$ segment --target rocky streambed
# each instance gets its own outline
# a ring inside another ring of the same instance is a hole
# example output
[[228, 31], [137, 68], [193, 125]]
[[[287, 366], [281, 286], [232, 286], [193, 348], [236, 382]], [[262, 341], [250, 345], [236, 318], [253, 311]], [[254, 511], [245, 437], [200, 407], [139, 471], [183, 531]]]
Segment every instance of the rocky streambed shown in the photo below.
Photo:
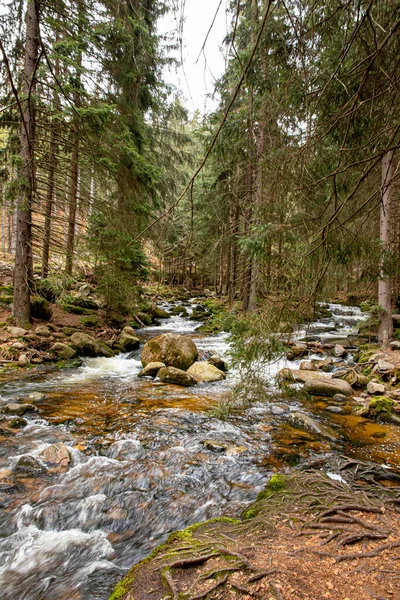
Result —
[[[194, 381], [191, 387], [178, 386], [156, 377], [137, 377], [144, 366], [139, 360], [141, 349], [111, 357], [86, 358], [82, 367], [9, 379], [4, 377], [0, 387], [1, 405], [29, 406], [9, 410], [0, 426], [0, 583], [3, 600], [62, 600], [106, 600], [115, 584], [135, 562], [145, 557], [173, 531], [199, 521], [225, 515], [237, 517], [264, 487], [274, 470], [340, 453], [376, 461], [389, 468], [399, 464], [400, 430], [396, 424], [376, 422], [353, 413], [349, 394], [343, 398], [302, 396], [301, 385], [290, 381], [286, 393], [276, 388], [275, 377], [285, 368], [298, 373], [301, 361], [329, 360], [331, 372], [352, 365], [352, 339], [362, 315], [359, 310], [330, 306], [330, 316], [298, 333], [299, 338], [332, 346], [319, 354], [307, 345], [301, 353], [262, 366], [263, 377], [269, 384], [269, 392], [232, 413], [227, 421], [216, 417], [215, 407], [229, 397], [239, 375], [231, 369], [217, 381]], [[194, 331], [199, 323], [177, 313], [158, 327], [148, 327], [135, 332], [142, 344], [160, 334], [181, 334], [191, 338], [203, 360], [215, 355], [229, 362], [227, 335], [201, 337]], [[334, 355], [334, 347], [348, 345], [346, 357]], [[24, 419], [20, 427], [9, 427], [11, 419]]]

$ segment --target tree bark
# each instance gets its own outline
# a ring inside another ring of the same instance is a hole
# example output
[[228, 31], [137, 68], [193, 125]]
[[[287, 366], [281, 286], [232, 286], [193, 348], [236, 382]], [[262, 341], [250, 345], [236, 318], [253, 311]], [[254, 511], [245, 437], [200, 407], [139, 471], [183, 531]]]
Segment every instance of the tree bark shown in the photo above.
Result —
[[[42, 259], [42, 278], [47, 278], [49, 270], [49, 257], [51, 233], [51, 228], [52, 212], [54, 200], [54, 189], [58, 147], [57, 142], [57, 137], [59, 129], [54, 119], [51, 124], [51, 134], [49, 152], [49, 166], [47, 188], [45, 210], [44, 233]], [[59, 95], [56, 87], [54, 94], [54, 110], [57, 114], [60, 108]], [[55, 70], [56, 77], [59, 78], [60, 70], [59, 59], [57, 56]], [[59, 34], [56, 37], [56, 44], [59, 40]]]
[[78, 183], [79, 169], [78, 165], [79, 157], [79, 137], [78, 130], [76, 130], [73, 135], [73, 146], [71, 164], [71, 173], [70, 194], [68, 218], [68, 224], [66, 250], [66, 256], [65, 273], [70, 276], [72, 275], [74, 248], [76, 216], [78, 195]]
[[37, 4], [32, 0], [28, 0], [26, 15], [26, 37], [24, 63], [23, 90], [26, 100], [23, 104], [23, 112], [20, 135], [21, 141], [21, 165], [19, 170], [20, 184], [20, 189], [17, 202], [16, 248], [14, 274], [14, 300], [13, 305], [14, 317], [18, 326], [25, 327], [29, 326], [31, 319], [29, 283], [32, 272], [31, 235], [31, 215], [35, 181], [34, 160], [35, 116], [35, 94], [36, 90], [35, 77], [35, 72], [38, 59], [39, 39]]
[[389, 276], [385, 274], [385, 260], [390, 249], [390, 239], [391, 199], [393, 168], [393, 151], [389, 151], [384, 156], [382, 160], [382, 179], [381, 196], [380, 219], [381, 263], [380, 275], [378, 285], [378, 302], [380, 309], [379, 314], [378, 341], [384, 348], [388, 347], [391, 338], [393, 334], [393, 325], [391, 305], [391, 280]]

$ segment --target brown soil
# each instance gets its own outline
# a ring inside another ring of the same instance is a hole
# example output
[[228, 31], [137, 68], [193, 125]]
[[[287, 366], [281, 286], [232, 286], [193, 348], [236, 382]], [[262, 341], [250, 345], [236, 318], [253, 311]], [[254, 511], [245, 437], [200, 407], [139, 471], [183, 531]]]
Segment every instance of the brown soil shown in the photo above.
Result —
[[248, 600], [255, 598], [266, 600], [302, 600], [333, 599], [337, 600], [400, 599], [400, 490], [387, 492], [379, 485], [375, 494], [366, 484], [354, 486], [357, 490], [331, 480], [319, 471], [285, 478], [283, 489], [275, 492], [271, 489], [245, 513], [248, 519], [237, 523], [212, 521], [176, 534], [150, 558], [133, 569], [116, 589], [110, 600], [151, 600], [172, 599], [199, 600], [203, 599]]

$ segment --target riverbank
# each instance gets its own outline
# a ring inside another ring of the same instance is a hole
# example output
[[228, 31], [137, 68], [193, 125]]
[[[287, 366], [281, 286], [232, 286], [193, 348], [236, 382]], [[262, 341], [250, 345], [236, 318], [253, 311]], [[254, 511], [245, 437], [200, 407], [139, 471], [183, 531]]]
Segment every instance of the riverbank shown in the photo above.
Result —
[[244, 512], [240, 521], [222, 518], [195, 525], [174, 534], [147, 559], [135, 566], [115, 589], [109, 600], [161, 600], [167, 598], [193, 600], [208, 598], [228, 600], [263, 598], [270, 600], [313, 600], [317, 598], [357, 600], [369, 598], [399, 598], [400, 492], [385, 487], [377, 481], [386, 477], [384, 469], [350, 460], [341, 459], [324, 468], [331, 469], [327, 474], [315, 469], [286, 475], [274, 475], [256, 501]]

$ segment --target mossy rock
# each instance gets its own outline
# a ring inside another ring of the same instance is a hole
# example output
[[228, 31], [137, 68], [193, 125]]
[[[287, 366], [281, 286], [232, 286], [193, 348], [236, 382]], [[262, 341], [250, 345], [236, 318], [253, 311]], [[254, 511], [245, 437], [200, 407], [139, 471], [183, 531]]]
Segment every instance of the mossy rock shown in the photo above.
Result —
[[30, 301], [31, 307], [31, 311], [32, 317], [42, 320], [50, 321], [52, 315], [52, 308], [49, 302], [45, 298], [38, 296], [33, 296]]
[[84, 308], [80, 306], [77, 306], [73, 304], [63, 304], [62, 307], [64, 311], [71, 314], [82, 315], [93, 315], [95, 311], [88, 309]]
[[85, 316], [80, 319], [80, 323], [85, 327], [88, 327], [92, 328], [97, 327], [101, 324], [99, 320], [96, 316], [92, 315], [88, 315], [90, 316]]

